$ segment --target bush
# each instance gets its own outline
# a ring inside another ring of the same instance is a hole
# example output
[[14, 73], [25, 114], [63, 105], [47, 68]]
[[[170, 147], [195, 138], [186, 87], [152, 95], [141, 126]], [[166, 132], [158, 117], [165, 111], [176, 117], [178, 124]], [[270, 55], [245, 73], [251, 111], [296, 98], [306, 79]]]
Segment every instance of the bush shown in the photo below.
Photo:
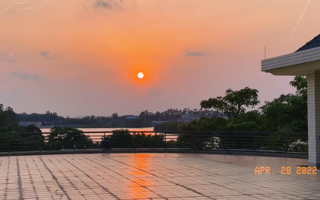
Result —
[[131, 134], [128, 129], [120, 129], [118, 130], [113, 130], [113, 134], [110, 137], [110, 146], [113, 148], [148, 148], [152, 147], [156, 148], [165, 147], [164, 135], [162, 134], [157, 134], [151, 135], [153, 134], [148, 134], [148, 135], [142, 132], [134, 133]]
[[165, 147], [164, 135], [162, 134], [157, 134], [153, 135], [149, 134], [147, 135], [144, 133], [134, 133], [133, 136], [134, 144], [136, 148], [144, 148], [151, 147], [158, 148]]
[[94, 147], [95, 145], [89, 136], [87, 136], [80, 130], [72, 128], [67, 128], [57, 127], [58, 126], [51, 128], [51, 132], [47, 139], [48, 141], [46, 149], [53, 149], [57, 150], [64, 149], [82, 149]]
[[134, 148], [134, 143], [133, 138], [128, 129], [121, 129], [117, 130], [113, 130], [113, 134], [110, 137], [110, 146], [113, 148]]

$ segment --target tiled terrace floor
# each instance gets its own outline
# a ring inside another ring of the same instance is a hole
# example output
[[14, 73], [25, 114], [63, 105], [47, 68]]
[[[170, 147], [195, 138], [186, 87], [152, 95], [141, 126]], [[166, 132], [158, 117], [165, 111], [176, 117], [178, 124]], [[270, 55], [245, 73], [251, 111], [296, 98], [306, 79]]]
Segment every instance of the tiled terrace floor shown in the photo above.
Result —
[[[120, 199], [181, 199], [185, 200], [194, 199], [241, 199], [245, 200], [258, 199], [320, 199], [320, 169], [317, 175], [296, 175], [296, 166], [307, 164], [307, 160], [297, 159], [263, 157], [190, 154], [162, 154], [87, 154], [61, 155], [0, 157], [0, 199], [50, 199], [65, 200], [69, 199], [80, 200], [84, 199], [91, 200], [101, 199], [105, 200]], [[272, 174], [255, 174], [255, 166], [269, 166]], [[279, 175], [281, 166], [292, 166], [291, 175]]]

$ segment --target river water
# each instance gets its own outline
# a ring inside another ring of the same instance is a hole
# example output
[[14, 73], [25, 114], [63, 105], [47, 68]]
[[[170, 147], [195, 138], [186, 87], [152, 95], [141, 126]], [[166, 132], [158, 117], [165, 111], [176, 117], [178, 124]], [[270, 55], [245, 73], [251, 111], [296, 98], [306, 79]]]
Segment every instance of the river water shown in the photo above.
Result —
[[[154, 127], [145, 127], [143, 128], [78, 128], [78, 129], [83, 131], [86, 132], [110, 132], [117, 129], [128, 129], [130, 131], [153, 131]], [[50, 132], [50, 128], [41, 128], [41, 131], [44, 133], [48, 133]]]
[[[84, 134], [88, 135], [94, 142], [100, 142], [102, 137], [106, 135], [111, 135], [113, 130], [120, 129], [122, 129], [123, 128], [78, 128], [78, 129], [83, 131], [84, 132], [89, 132]], [[143, 128], [124, 128], [124, 129], [128, 129], [130, 131], [142, 132], [143, 131], [153, 131], [154, 127], [145, 127]], [[41, 128], [41, 130], [44, 134], [49, 133], [50, 133], [50, 128]], [[107, 132], [105, 133], [89, 133], [91, 132]]]

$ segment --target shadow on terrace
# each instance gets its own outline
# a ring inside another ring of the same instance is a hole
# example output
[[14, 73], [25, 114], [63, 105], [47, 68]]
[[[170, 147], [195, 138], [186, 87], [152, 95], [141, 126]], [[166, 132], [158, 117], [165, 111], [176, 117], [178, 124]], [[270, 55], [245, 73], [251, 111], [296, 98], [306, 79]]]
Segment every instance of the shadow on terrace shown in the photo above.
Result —
[[11, 154], [15, 152], [20, 153], [27, 152], [40, 153], [75, 152], [73, 151], [89, 152], [93, 150], [98, 151], [126, 151], [128, 150], [135, 151], [143, 149], [147, 151], [157, 150], [166, 151], [178, 150], [188, 152], [192, 151], [215, 152], [231, 151], [240, 152], [269, 152], [292, 153], [307, 155], [308, 147], [307, 140], [308, 142], [307, 133], [275, 132], [257, 132], [207, 131], [168, 131], [156, 132], [152, 131], [134, 132], [124, 129], [115, 130], [110, 132], [84, 132], [80, 130], [72, 128], [53, 127], [49, 133], [43, 133], [37, 129], [30, 132], [22, 132], [4, 133], [0, 134], [0, 150], [2, 155]]

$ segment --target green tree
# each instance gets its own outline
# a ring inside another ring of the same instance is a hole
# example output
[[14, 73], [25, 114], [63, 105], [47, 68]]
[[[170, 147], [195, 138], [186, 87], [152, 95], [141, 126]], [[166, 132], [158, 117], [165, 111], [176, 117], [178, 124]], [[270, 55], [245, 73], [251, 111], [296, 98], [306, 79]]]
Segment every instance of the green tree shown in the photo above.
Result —
[[85, 135], [82, 131], [77, 129], [71, 128], [64, 128], [56, 126], [52, 128], [51, 127], [51, 132], [49, 136], [48, 137], [48, 145], [49, 149], [71, 149], [75, 148], [78, 149], [89, 148], [94, 146], [94, 144], [90, 137]]
[[154, 127], [154, 131], [160, 133], [158, 132], [174, 131], [178, 131], [180, 130], [180, 126], [184, 123], [180, 122], [166, 122], [159, 124]]
[[135, 133], [131, 136], [133, 137], [134, 145], [137, 148], [158, 148], [165, 147], [164, 135], [162, 134], [153, 134], [155, 135], [148, 134], [148, 135], [144, 133]]
[[160, 121], [161, 117], [160, 119], [161, 115], [161, 113], [157, 111], [154, 116], [154, 119], [158, 121]]
[[133, 136], [130, 133], [128, 129], [119, 129], [117, 130], [113, 130], [113, 133], [110, 138], [110, 144], [112, 148], [133, 148], [134, 146]]
[[201, 104], [201, 108], [209, 109], [212, 108], [223, 113], [228, 116], [229, 121], [230, 120], [235, 117], [246, 111], [246, 107], [253, 107], [259, 104], [260, 102], [258, 99], [258, 90], [245, 87], [247, 88], [242, 89], [238, 91], [234, 91], [230, 89], [226, 90], [226, 93], [224, 97], [219, 96], [215, 98], [209, 98], [211, 99], [201, 101], [200, 106]]
[[117, 113], [113, 113], [111, 116], [112, 119], [118, 119], [119, 117]]
[[19, 138], [20, 142], [19, 146], [21, 147], [20, 150], [29, 150], [27, 151], [34, 150], [40, 150], [44, 148], [45, 148], [45, 138], [42, 133], [41, 129], [34, 125], [29, 125], [25, 127], [19, 127], [17, 133], [19, 133]]
[[235, 118], [234, 118], [227, 123], [226, 128], [225, 130], [232, 131], [267, 131], [268, 129], [268, 123], [267, 125], [265, 116], [258, 111], [257, 110], [253, 110], [239, 115]]
[[3, 109], [3, 105], [1, 103], [0, 106], [0, 132], [5, 132], [11, 130], [16, 130], [18, 127], [18, 116], [11, 107], [7, 107], [6, 109]]
[[113, 133], [110, 137], [110, 146], [113, 148], [137, 148], [158, 147], [163, 147], [165, 146], [164, 135], [162, 134], [146, 134], [143, 132], [136, 132], [131, 134], [129, 130], [127, 129], [116, 129], [118, 130], [113, 130]]
[[[202, 119], [192, 121], [188, 123], [184, 123], [180, 125], [180, 129], [182, 133], [178, 136], [177, 141], [179, 145], [180, 146], [195, 149], [216, 148], [215, 147], [216, 140], [218, 136], [213, 133], [217, 131], [225, 130], [228, 122], [228, 120], [224, 118], [218, 117], [214, 117], [212, 118], [200, 118]], [[212, 131], [213, 132], [208, 132], [208, 131]]]
[[226, 118], [217, 117], [214, 117], [210, 118], [200, 118], [199, 120], [195, 120], [188, 123], [182, 123], [179, 127], [180, 130], [185, 131], [191, 130], [194, 131], [212, 131], [225, 130], [227, 126], [228, 120], [224, 119]]
[[305, 76], [296, 76], [293, 81], [290, 82], [290, 85], [294, 87], [295, 89], [296, 87], [296, 94], [299, 95], [307, 95], [307, 80]]
[[38, 127], [32, 124], [33, 125], [29, 125], [25, 128], [25, 132], [32, 133], [42, 133], [41, 129]]
[[302, 132], [307, 132], [308, 128], [307, 121], [307, 85], [306, 78], [300, 76], [296, 76], [294, 80], [289, 83], [296, 88], [295, 94], [288, 94], [284, 95], [283, 93], [280, 97], [276, 98], [272, 101], [266, 102], [264, 106], [262, 106], [262, 112], [266, 117], [268, 121], [269, 127], [274, 131]]

